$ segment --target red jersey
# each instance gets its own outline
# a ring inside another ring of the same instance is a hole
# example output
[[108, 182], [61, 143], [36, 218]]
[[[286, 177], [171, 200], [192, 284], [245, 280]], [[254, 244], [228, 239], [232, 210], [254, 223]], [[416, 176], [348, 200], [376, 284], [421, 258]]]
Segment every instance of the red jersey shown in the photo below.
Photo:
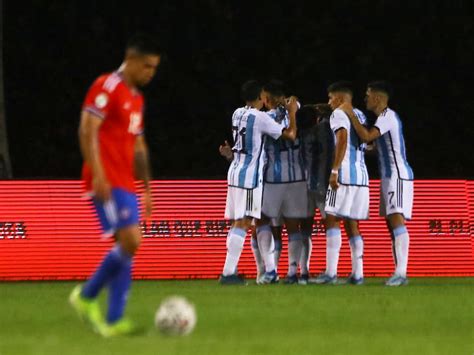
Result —
[[[143, 110], [144, 102], [142, 94], [133, 88], [128, 87], [119, 73], [116, 72], [100, 76], [89, 89], [83, 105], [83, 109], [102, 119], [103, 123], [99, 129], [99, 146], [101, 160], [105, 175], [113, 188], [122, 188], [131, 192], [135, 192], [134, 175], [134, 149], [137, 136], [143, 134]], [[92, 175], [90, 167], [84, 162], [82, 176], [86, 184], [87, 191], [92, 191]]]

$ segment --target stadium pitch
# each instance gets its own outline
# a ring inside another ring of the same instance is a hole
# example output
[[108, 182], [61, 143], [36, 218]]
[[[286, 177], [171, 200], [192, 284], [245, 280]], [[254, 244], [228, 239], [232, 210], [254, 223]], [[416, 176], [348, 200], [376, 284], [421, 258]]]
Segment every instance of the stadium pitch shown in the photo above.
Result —
[[[127, 315], [145, 329], [142, 334], [130, 337], [104, 339], [97, 335], [86, 325], [81, 323], [67, 301], [68, 295], [75, 283], [65, 282], [34, 282], [0, 283], [0, 354], [194, 354], [443, 354], [472, 354], [474, 350], [474, 278], [412, 278], [408, 287], [390, 288], [382, 285], [382, 279], [368, 279], [365, 286], [270, 285], [257, 287], [251, 279], [248, 286], [221, 286], [214, 280], [176, 281], [138, 281], [133, 284]], [[187, 337], [166, 337], [153, 328], [153, 316], [160, 302], [166, 295], [184, 295], [196, 305], [198, 321], [195, 331]]]

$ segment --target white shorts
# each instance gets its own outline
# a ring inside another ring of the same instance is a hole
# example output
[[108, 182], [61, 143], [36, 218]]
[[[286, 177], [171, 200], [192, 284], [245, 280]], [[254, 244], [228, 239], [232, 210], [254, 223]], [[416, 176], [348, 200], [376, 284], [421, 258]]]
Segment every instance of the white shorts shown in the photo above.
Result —
[[339, 185], [338, 189], [334, 190], [329, 186], [326, 198], [325, 213], [343, 218], [355, 220], [364, 220], [369, 218], [369, 186]]
[[264, 189], [262, 213], [269, 218], [287, 217], [286, 218], [307, 218], [307, 184], [304, 180], [300, 182], [274, 184], [268, 183], [264, 183]]
[[412, 212], [414, 191], [414, 182], [411, 180], [402, 180], [397, 177], [394, 178], [381, 180], [381, 186], [379, 211], [381, 216], [385, 217], [392, 214], [399, 213], [403, 215], [405, 219], [409, 220], [412, 216]]
[[261, 185], [254, 189], [247, 189], [230, 186], [228, 186], [225, 215], [225, 219], [238, 220], [247, 217], [251, 217], [259, 219], [261, 218], [262, 202], [262, 196], [263, 186]]
[[315, 209], [319, 209], [321, 214], [322, 218], [326, 218], [325, 209], [325, 202], [320, 199], [317, 192], [316, 191], [308, 190], [308, 204], [307, 217], [313, 217], [315, 213]]

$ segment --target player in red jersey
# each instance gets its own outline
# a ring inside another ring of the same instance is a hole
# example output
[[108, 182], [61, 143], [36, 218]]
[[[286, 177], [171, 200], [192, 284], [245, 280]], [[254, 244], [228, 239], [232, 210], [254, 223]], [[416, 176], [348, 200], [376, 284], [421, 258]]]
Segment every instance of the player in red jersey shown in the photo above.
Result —
[[[97, 331], [106, 337], [133, 332], [133, 325], [123, 316], [128, 292], [131, 282], [132, 259], [140, 244], [141, 234], [139, 224], [138, 207], [134, 181], [136, 177], [144, 182], [145, 190], [143, 201], [147, 217], [151, 215], [152, 203], [149, 183], [150, 175], [147, 146], [143, 134], [143, 112], [144, 100], [139, 88], [149, 83], [154, 76], [161, 59], [161, 51], [152, 38], [142, 35], [137, 35], [129, 41], [122, 66], [117, 71], [100, 76], [91, 86], [83, 103], [79, 133], [81, 151], [84, 159], [83, 176], [87, 190], [91, 194], [104, 234], [115, 236], [116, 244], [106, 256], [94, 275], [83, 285], [77, 286], [70, 295], [70, 301], [81, 317], [89, 321]], [[98, 293], [105, 286], [110, 287], [108, 309], [106, 320], [102, 317], [97, 300]]]

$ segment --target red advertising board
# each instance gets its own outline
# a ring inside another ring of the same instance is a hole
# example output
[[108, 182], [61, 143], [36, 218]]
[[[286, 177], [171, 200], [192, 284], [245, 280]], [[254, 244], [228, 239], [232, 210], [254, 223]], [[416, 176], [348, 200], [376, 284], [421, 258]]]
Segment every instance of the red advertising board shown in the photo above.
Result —
[[[58, 280], [83, 279], [92, 272], [113, 242], [109, 239], [101, 239], [98, 222], [95, 216], [90, 202], [83, 195], [82, 183], [78, 181], [1, 181], [0, 186], [0, 280]], [[218, 180], [198, 181], [183, 180], [179, 181], [153, 181], [154, 210], [151, 220], [143, 224], [144, 240], [134, 264], [134, 278], [139, 279], [200, 278], [217, 278], [222, 269], [226, 250], [225, 241], [229, 224], [223, 217], [225, 205], [226, 183]], [[411, 238], [409, 269], [409, 276], [474, 276], [474, 241], [473, 237], [474, 209], [474, 182], [463, 180], [421, 180], [415, 182], [414, 219], [408, 222], [408, 228]], [[379, 181], [371, 181], [370, 220], [361, 222], [361, 230], [365, 240], [364, 267], [366, 276], [388, 276], [393, 270], [390, 238], [383, 219], [378, 216]], [[325, 268], [325, 243], [324, 232], [317, 215], [313, 236], [313, 251], [311, 259], [311, 273], [317, 273]], [[251, 276], [255, 275], [255, 267], [248, 238], [239, 266], [239, 272]], [[350, 255], [347, 239], [343, 236], [339, 273], [344, 276], [351, 271]], [[284, 237], [284, 249], [279, 267], [280, 275], [287, 272], [286, 235]]]

